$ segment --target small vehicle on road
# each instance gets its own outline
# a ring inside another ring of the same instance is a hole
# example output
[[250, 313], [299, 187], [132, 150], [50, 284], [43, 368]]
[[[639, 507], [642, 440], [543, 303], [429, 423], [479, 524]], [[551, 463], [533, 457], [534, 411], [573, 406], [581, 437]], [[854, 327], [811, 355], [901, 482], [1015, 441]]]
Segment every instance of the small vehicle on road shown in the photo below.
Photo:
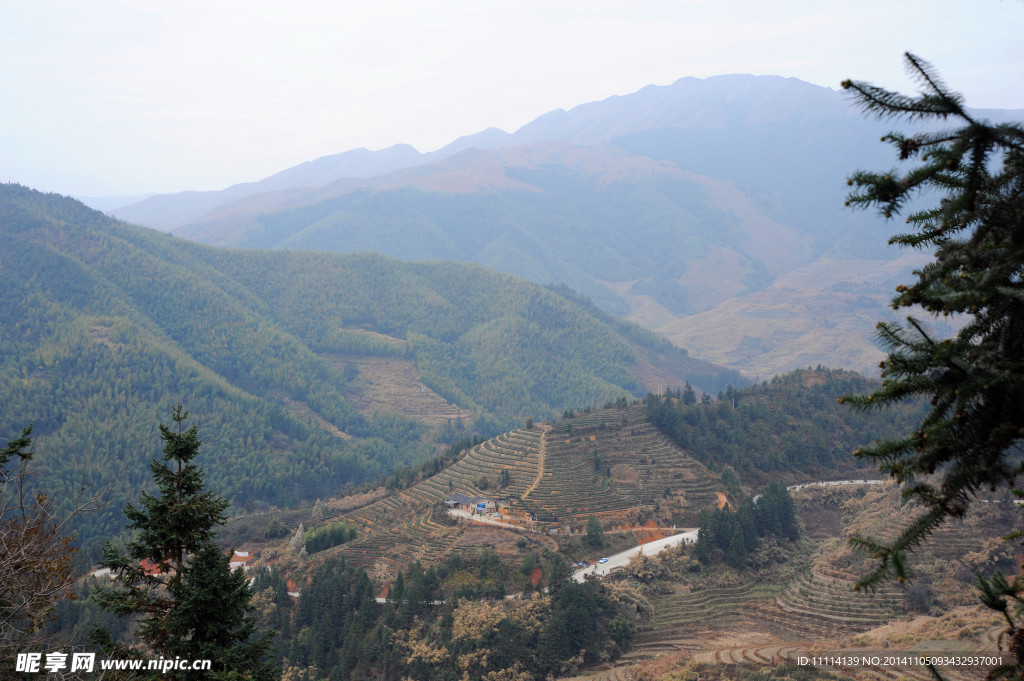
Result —
[[609, 559], [607, 557], [603, 557], [597, 562], [601, 564], [608, 562]]

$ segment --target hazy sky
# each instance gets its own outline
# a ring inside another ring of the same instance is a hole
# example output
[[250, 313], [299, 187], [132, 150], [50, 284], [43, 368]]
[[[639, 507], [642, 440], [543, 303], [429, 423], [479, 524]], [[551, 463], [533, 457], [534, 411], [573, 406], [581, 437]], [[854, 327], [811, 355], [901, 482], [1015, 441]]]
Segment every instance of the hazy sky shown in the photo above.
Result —
[[261, 178], [302, 161], [359, 147], [375, 149], [406, 142], [425, 152], [492, 125], [511, 131], [545, 112], [692, 76], [745, 73], [791, 76], [834, 88], [848, 76], [910, 91], [900, 55], [908, 49], [932, 62], [973, 107], [1024, 108], [1024, 3], [1019, 0], [674, 0], [510, 0], [502, 3], [485, 0], [239, 0], [0, 0], [0, 178], [47, 190], [82, 195], [121, 194], [219, 188]]

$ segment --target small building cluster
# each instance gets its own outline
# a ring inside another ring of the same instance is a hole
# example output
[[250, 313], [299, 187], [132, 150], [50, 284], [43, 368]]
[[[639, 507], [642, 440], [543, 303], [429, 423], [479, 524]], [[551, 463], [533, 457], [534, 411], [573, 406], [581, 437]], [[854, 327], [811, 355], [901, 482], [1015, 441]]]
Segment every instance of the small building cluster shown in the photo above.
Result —
[[241, 568], [244, 570], [248, 571], [250, 567], [250, 563], [257, 557], [248, 551], [237, 551], [236, 549], [231, 557], [229, 565], [231, 569], [236, 569]]
[[472, 497], [468, 495], [460, 493], [454, 493], [447, 498], [445, 503], [448, 508], [453, 509], [462, 510], [470, 512], [485, 513], [495, 512], [497, 508], [496, 500], [479, 497]]

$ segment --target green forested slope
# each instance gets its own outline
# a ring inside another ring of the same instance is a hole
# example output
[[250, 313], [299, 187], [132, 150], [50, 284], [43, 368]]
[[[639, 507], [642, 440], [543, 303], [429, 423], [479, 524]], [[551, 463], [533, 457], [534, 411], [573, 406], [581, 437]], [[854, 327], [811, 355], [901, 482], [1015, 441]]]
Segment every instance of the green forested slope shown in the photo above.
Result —
[[337, 492], [346, 483], [367, 479], [429, 454], [433, 435], [423, 423], [386, 409], [365, 414], [352, 405], [359, 388], [353, 374], [343, 369], [344, 359], [375, 354], [414, 363], [421, 382], [471, 414], [474, 428], [487, 435], [531, 415], [538, 417], [644, 390], [630, 367], [641, 360], [715, 390], [740, 377], [669, 350], [650, 335], [601, 320], [567, 297], [512, 277], [457, 263], [408, 264], [373, 255], [225, 251], [199, 245], [113, 221], [73, 200], [6, 184], [0, 187], [0, 275], [5, 284], [0, 290], [0, 436], [35, 422], [42, 485], [49, 489], [79, 489], [84, 484], [113, 485], [111, 509], [88, 520], [88, 535], [110, 533], [121, 525], [120, 503], [146, 483], [149, 458], [157, 453], [156, 425], [180, 399], [193, 414], [205, 444], [201, 453], [211, 487], [229, 495], [236, 505], [287, 505]]
[[837, 398], [849, 394], [863, 394], [871, 391], [877, 383], [852, 372], [819, 368], [815, 370], [800, 370], [776, 377], [771, 381], [741, 389], [729, 389], [713, 402], [701, 403], [685, 391], [647, 397], [647, 417], [681, 448], [705, 464], [720, 470], [726, 464], [754, 479], [765, 473], [771, 478], [793, 479], [802, 482], [826, 469], [851, 466], [853, 450], [905, 431], [921, 419], [923, 405], [910, 403], [892, 409], [864, 412], [837, 403]]

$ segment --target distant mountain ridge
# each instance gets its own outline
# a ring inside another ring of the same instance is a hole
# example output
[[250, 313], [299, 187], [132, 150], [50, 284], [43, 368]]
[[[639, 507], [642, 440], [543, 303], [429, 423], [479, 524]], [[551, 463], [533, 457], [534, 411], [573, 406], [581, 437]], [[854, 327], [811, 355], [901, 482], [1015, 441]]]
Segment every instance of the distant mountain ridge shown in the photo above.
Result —
[[[576, 144], [603, 142], [640, 131], [676, 127], [687, 129], [723, 130], [738, 122], [745, 125], [783, 120], [786, 112], [800, 112], [794, 101], [812, 99], [834, 91], [791, 78], [731, 75], [700, 79], [687, 77], [667, 86], [648, 86], [635, 93], [580, 105], [569, 110], [555, 110], [542, 115], [513, 133], [492, 128], [462, 137], [434, 152], [420, 153], [410, 146], [401, 144], [376, 151], [357, 149], [323, 157], [283, 170], [258, 182], [239, 184], [220, 191], [188, 192], [157, 196], [113, 211], [117, 217], [156, 228], [171, 228], [182, 225], [187, 216], [194, 221], [213, 208], [259, 193], [287, 189], [311, 189], [323, 187], [341, 179], [366, 179], [404, 168], [437, 162], [467, 149], [497, 149], [539, 142], [558, 140]], [[831, 104], [829, 116], [854, 116], [836, 98]], [[820, 106], [803, 112], [806, 118], [821, 118]], [[778, 84], [784, 84], [787, 90], [779, 91]]]
[[[311, 161], [257, 182], [216, 192], [159, 196], [113, 212], [119, 217], [211, 244], [272, 249], [306, 249], [351, 252], [369, 250], [411, 260], [452, 259], [474, 262], [543, 283], [561, 283], [585, 294], [605, 309], [665, 333], [681, 345], [699, 345], [701, 356], [759, 377], [819, 363], [873, 373], [881, 355], [863, 322], [888, 318], [891, 289], [913, 265], [886, 244], [890, 228], [872, 216], [844, 211], [845, 177], [858, 168], [892, 167], [892, 152], [877, 141], [890, 124], [863, 118], [838, 92], [791, 78], [733, 75], [677, 82], [545, 114], [511, 134], [494, 128], [460, 138], [428, 155], [402, 145], [375, 152], [356, 150]], [[767, 315], [790, 319], [791, 323], [762, 330], [748, 321]], [[835, 288], [859, 291], [840, 305], [830, 304]], [[884, 281], [841, 264], [853, 260], [867, 272], [886, 271]], [[1024, 112], [979, 112], [994, 119], [1008, 119]]]
[[[137, 203], [115, 209], [111, 213], [122, 219], [151, 227], [174, 228], [187, 224], [222, 205], [262, 193], [298, 188], [319, 187], [344, 178], [364, 178], [387, 173], [419, 162], [423, 156], [409, 145], [395, 145], [386, 149], [373, 152], [362, 148], [320, 158], [286, 169], [257, 182], [237, 184], [220, 191], [189, 191], [149, 197]], [[157, 225], [152, 222], [155, 215], [165, 216]]]

